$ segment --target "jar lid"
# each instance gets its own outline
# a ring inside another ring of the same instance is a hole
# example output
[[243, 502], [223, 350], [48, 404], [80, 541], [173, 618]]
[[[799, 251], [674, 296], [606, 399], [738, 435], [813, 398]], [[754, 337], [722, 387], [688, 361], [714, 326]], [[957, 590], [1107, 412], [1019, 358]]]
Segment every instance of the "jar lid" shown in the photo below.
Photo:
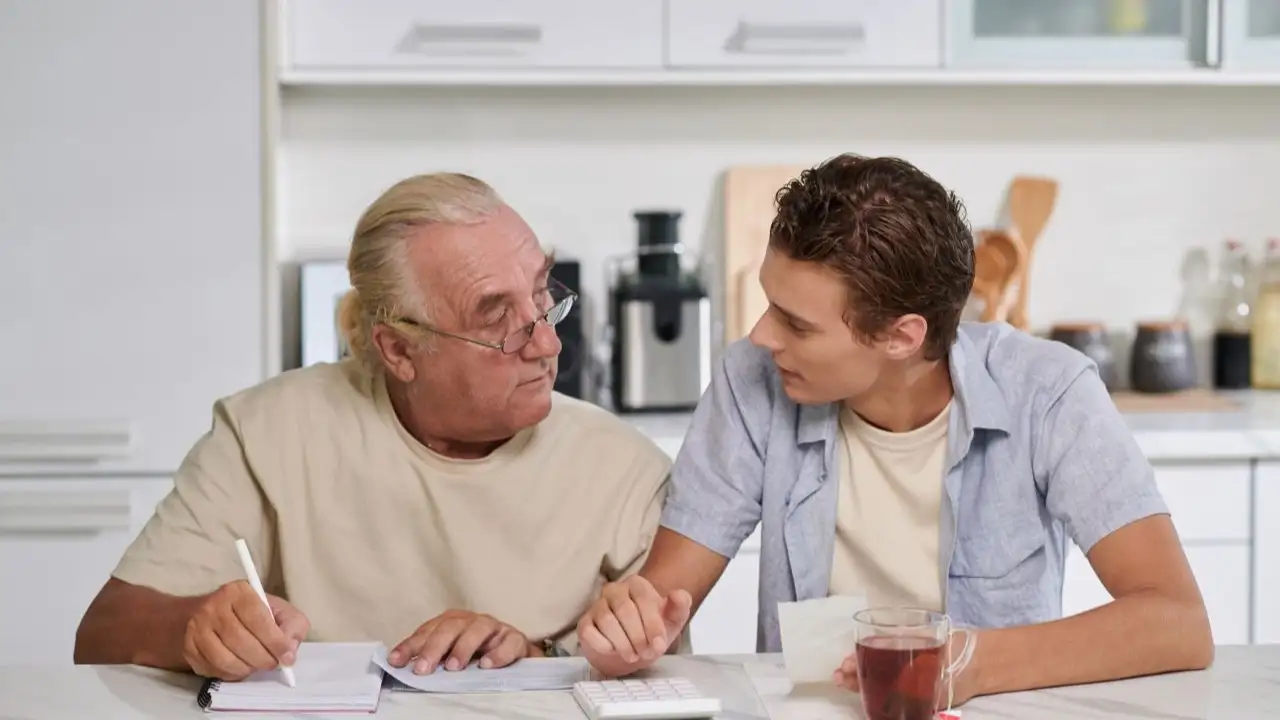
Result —
[[1139, 330], [1156, 331], [1180, 331], [1188, 329], [1187, 320], [1180, 318], [1172, 318], [1174, 319], [1156, 320], [1138, 321], [1137, 326]]

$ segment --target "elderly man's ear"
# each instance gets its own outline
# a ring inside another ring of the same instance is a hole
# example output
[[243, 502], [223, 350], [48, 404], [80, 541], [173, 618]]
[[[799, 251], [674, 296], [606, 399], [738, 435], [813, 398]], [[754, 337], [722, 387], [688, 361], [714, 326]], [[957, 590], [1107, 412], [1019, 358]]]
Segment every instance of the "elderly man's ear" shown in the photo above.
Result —
[[411, 383], [416, 377], [416, 369], [412, 360], [412, 353], [413, 349], [408, 341], [400, 334], [385, 325], [377, 325], [372, 330], [372, 340], [388, 373], [396, 379], [404, 383]]

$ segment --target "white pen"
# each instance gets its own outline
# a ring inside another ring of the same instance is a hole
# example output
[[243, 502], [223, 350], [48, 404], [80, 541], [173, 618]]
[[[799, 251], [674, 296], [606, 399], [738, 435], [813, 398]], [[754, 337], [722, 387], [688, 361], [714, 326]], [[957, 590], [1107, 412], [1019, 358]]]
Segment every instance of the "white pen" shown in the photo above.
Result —
[[[249, 582], [256, 593], [262, 601], [268, 612], [274, 619], [274, 615], [272, 611], [247, 545], [244, 539], [237, 539], [235, 545], [241, 564]], [[281, 665], [280, 669], [286, 682], [289, 687], [295, 687], [296, 681], [292, 668]]]

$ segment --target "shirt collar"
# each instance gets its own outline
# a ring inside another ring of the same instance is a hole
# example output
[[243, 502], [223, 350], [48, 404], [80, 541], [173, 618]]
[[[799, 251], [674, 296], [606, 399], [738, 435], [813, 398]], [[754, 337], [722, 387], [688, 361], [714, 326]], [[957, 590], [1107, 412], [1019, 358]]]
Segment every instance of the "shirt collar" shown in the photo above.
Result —
[[[948, 359], [955, 400], [953, 424], [963, 437], [969, 438], [976, 429], [991, 430], [1009, 433], [1012, 427], [1009, 412], [1002, 393], [989, 372], [972, 340], [961, 332], [950, 349]], [[797, 444], [802, 445], [834, 439], [838, 417], [839, 403], [820, 405], [800, 405], [798, 411]]]

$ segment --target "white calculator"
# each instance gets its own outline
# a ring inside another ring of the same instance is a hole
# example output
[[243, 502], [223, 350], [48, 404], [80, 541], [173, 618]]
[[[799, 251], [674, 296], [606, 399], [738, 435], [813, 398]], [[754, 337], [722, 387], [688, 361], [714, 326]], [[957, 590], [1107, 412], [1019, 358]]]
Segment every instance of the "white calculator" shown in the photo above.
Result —
[[595, 681], [581, 681], [574, 684], [573, 695], [589, 720], [678, 720], [711, 718], [722, 710], [719, 699], [703, 695], [689, 680], [682, 678], [654, 678]]

